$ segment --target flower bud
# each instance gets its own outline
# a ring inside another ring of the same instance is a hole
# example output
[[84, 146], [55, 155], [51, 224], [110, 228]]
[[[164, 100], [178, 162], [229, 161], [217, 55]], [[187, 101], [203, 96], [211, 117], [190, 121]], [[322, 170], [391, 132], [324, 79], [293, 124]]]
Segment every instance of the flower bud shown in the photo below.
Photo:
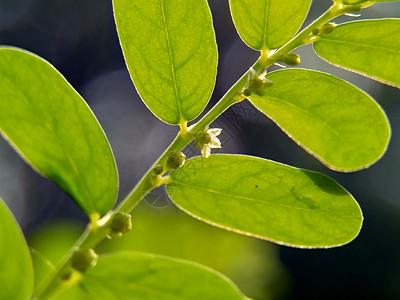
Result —
[[301, 63], [301, 60], [299, 55], [295, 53], [289, 53], [280, 57], [279, 57], [277, 61], [280, 62], [284, 63], [287, 65], [291, 66], [295, 66]]
[[98, 256], [93, 249], [89, 249], [87, 250], [79, 250], [75, 251], [72, 257], [71, 262], [71, 267], [77, 271], [81, 272], [81, 273], [85, 271], [91, 267], [95, 266], [97, 262]]
[[162, 166], [160, 165], [156, 165], [153, 169], [154, 174], [159, 175], [161, 175], [163, 172], [164, 171]]
[[111, 232], [109, 234], [110, 237], [118, 237], [122, 235], [124, 233], [131, 231], [132, 227], [131, 215], [125, 213], [117, 212], [113, 217], [113, 218], [110, 225]]
[[365, 2], [369, 2], [372, 0], [335, 0], [333, 1], [339, 2], [343, 3], [341, 4], [352, 6], [359, 5]]
[[328, 34], [332, 32], [336, 26], [336, 24], [329, 22], [327, 23], [326, 23], [320, 27], [320, 34]]
[[246, 87], [243, 91], [243, 95], [247, 97], [248, 97], [252, 95], [252, 93], [251, 89], [247, 88]]
[[318, 28], [314, 28], [312, 31], [312, 35], [317, 36], [320, 34], [320, 29]]
[[[358, 5], [350, 5], [347, 7], [346, 8], [346, 13], [348, 13], [352, 14], [357, 13], [361, 11], [362, 7], [359, 3]], [[368, 1], [363, 1], [366, 2]]]
[[171, 152], [168, 157], [167, 160], [167, 168], [170, 169], [176, 169], [180, 167], [184, 164], [186, 157], [186, 155], [181, 152]]

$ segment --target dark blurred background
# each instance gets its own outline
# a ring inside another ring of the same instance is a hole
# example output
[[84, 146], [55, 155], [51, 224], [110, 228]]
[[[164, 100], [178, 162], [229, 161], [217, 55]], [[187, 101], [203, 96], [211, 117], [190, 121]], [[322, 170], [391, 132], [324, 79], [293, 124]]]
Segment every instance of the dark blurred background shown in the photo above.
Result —
[[[365, 219], [361, 233], [356, 240], [346, 246], [325, 250], [304, 250], [285, 247], [223, 231], [192, 219], [175, 209], [162, 190], [152, 192], [134, 212], [134, 230], [119, 240], [102, 244], [100, 252], [118, 249], [144, 250], [197, 261], [214, 268], [229, 276], [247, 295], [258, 299], [400, 299], [400, 91], [352, 73], [332, 67], [316, 57], [309, 45], [298, 50], [303, 60], [300, 66], [330, 72], [357, 85], [375, 98], [387, 113], [392, 126], [392, 139], [386, 154], [378, 163], [366, 170], [346, 174], [330, 171], [296, 145], [273, 123], [246, 102], [235, 105], [212, 125], [223, 129], [222, 138], [223, 152], [255, 155], [298, 167], [319, 171], [332, 177], [353, 194], [362, 207]], [[178, 129], [161, 122], [150, 113], [137, 95], [125, 66], [114, 24], [111, 0], [0, 0], [0, 45], [11, 45], [32, 51], [52, 63], [83, 96], [99, 119], [111, 143], [117, 162], [120, 175], [120, 199], [127, 194], [143, 173], [171, 141]], [[77, 206], [53, 183], [37, 174], [19, 158], [4, 140], [0, 138], [0, 195], [12, 209], [33, 247], [55, 263], [81, 231], [87, 219]], [[228, 0], [209, 0], [213, 16], [220, 56], [217, 83], [209, 107], [218, 100], [257, 58], [257, 53], [246, 46], [236, 34], [229, 12]], [[381, 3], [363, 11], [359, 18], [400, 17], [400, 3]], [[312, 6], [306, 25], [331, 4], [331, 0], [317, 0]], [[188, 156], [199, 155], [198, 151], [190, 145], [185, 151]], [[66, 294], [63, 299], [85, 299], [84, 295]], [[342, 17], [338, 22], [355, 19], [350, 17]]]

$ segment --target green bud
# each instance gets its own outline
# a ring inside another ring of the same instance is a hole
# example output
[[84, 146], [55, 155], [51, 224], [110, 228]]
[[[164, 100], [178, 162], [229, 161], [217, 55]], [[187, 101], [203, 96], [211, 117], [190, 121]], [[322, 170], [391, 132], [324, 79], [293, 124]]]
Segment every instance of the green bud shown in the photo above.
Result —
[[243, 92], [243, 95], [247, 96], [247, 97], [253, 94], [253, 93], [260, 96], [263, 96], [264, 94], [265, 89], [273, 85], [274, 83], [270, 80], [264, 77], [264, 75], [257, 75], [257, 73], [251, 68], [249, 71], [249, 82], [247, 86], [245, 88]]
[[368, 4], [371, 2], [375, 2], [375, 0], [334, 0], [334, 2], [339, 2], [344, 5], [350, 6], [354, 6], [358, 5], [359, 6], [363, 5]]
[[314, 28], [312, 31], [312, 35], [317, 36], [320, 34], [320, 29], [318, 28]]
[[82, 272], [80, 273], [84, 272], [91, 267], [93, 267], [96, 265], [98, 256], [93, 249], [89, 249], [87, 250], [79, 250], [75, 251], [72, 257], [71, 262], [71, 267], [77, 271]]
[[[362, 7], [359, 3], [358, 5], [350, 5], [345, 9], [346, 13], [351, 13], [349, 14], [357, 13], [361, 11]], [[364, 2], [366, 2], [365, 0]]]
[[295, 53], [289, 53], [287, 54], [282, 56], [277, 59], [278, 62], [281, 62], [286, 64], [287, 65], [291, 66], [295, 66], [301, 63], [301, 60], [299, 55]]
[[161, 175], [163, 172], [164, 171], [162, 166], [161, 165], [157, 165], [153, 168], [153, 172], [157, 175]]
[[168, 157], [167, 160], [167, 168], [170, 169], [176, 169], [180, 167], [184, 164], [186, 157], [186, 155], [181, 152], [171, 152]]
[[131, 215], [125, 213], [117, 212], [113, 217], [113, 218], [110, 225], [111, 232], [109, 234], [110, 237], [118, 237], [122, 235], [124, 233], [131, 231], [132, 227]]
[[252, 94], [252, 93], [251, 89], [247, 88], [245, 88], [243, 92], [243, 95], [247, 97], [251, 96]]
[[257, 76], [256, 76], [254, 77], [253, 77], [249, 84], [249, 88], [253, 91], [263, 87], [264, 81], [264, 80]]
[[332, 23], [328, 22], [330, 23], [326, 23], [320, 27], [320, 34], [328, 34], [332, 32], [336, 26], [336, 24]]
[[63, 281], [67, 281], [71, 279], [72, 275], [73, 275], [71, 271], [67, 271], [65, 272], [60, 276]]

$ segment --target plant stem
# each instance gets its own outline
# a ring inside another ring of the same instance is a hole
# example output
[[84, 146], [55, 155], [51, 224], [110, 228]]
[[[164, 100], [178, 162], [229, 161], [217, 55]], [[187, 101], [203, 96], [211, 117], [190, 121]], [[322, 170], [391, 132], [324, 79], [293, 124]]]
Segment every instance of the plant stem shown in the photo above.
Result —
[[[51, 278], [44, 284], [42, 289], [38, 291], [34, 294], [33, 299], [50, 299], [55, 293], [79, 282], [79, 279], [69, 284], [65, 284], [65, 280], [62, 279], [63, 275], [70, 271], [71, 259], [74, 252], [78, 250], [86, 250], [94, 248], [108, 236], [110, 221], [116, 212], [126, 213], [130, 213], [141, 200], [153, 189], [163, 183], [160, 179], [160, 176], [155, 174], [153, 170], [155, 166], [160, 165], [166, 170], [166, 162], [170, 153], [180, 151], [194, 139], [196, 135], [203, 130], [232, 105], [245, 99], [246, 97], [242, 95], [242, 90], [248, 83], [249, 70], [238, 80], [213, 108], [196, 123], [188, 128], [181, 126], [180, 130], [175, 139], [153, 165], [149, 169], [137, 184], [121, 203], [121, 204], [107, 214], [95, 224], [89, 224], [83, 234], [70, 251], [59, 266]], [[269, 67], [273, 64], [279, 56], [286, 54], [307, 43], [307, 39], [311, 34], [313, 29], [319, 27], [334, 18], [345, 13], [343, 5], [336, 3], [322, 15], [299, 33], [288, 42], [270, 55], [262, 55], [252, 67], [255, 72], [260, 75]]]
[[296, 35], [296, 36], [281, 47], [275, 52], [269, 56], [269, 59], [273, 59], [279, 57], [280, 55], [288, 53], [301, 46], [308, 43], [307, 41], [308, 37], [312, 34], [312, 29], [318, 28], [322, 25], [339, 16], [345, 13], [345, 7], [341, 4], [335, 2], [333, 6], [330, 7], [327, 11]]

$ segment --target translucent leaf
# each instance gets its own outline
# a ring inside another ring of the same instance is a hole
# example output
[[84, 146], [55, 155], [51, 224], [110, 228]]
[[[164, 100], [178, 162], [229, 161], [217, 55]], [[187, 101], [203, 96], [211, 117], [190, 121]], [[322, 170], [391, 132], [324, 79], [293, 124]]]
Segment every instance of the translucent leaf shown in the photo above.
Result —
[[318, 36], [318, 41], [314, 43], [314, 50], [318, 55], [333, 64], [356, 72], [387, 84], [395, 86], [400, 88], [400, 19], [378, 19], [376, 20], [365, 20], [346, 23], [340, 25], [335, 28], [331, 34]]
[[33, 290], [33, 283], [34, 279], [32, 263], [29, 251], [23, 235], [14, 217], [0, 197], [0, 264], [1, 268], [0, 277], [1, 286], [0, 291], [0, 299], [19, 299], [23, 300], [29, 298]]
[[129, 71], [138, 92], [147, 106], [155, 115], [166, 123], [177, 124], [192, 120], [199, 115], [206, 105], [214, 88], [217, 66], [217, 50], [210, 11], [206, 0], [177, 0], [173, 1], [159, 0], [113, 0], [114, 13], [121, 45]]
[[49, 276], [55, 271], [55, 268], [53, 264], [44, 256], [36, 250], [32, 248], [31, 249], [31, 253], [34, 271], [34, 286], [35, 290], [40, 290], [41, 285], [43, 284], [48, 277]]
[[[54, 267], [60, 264], [79, 238], [84, 228], [79, 224], [67, 220], [61, 221], [59, 220], [55, 222], [48, 222], [43, 226], [29, 235], [29, 245], [35, 247], [35, 251], [31, 249], [35, 275], [35, 291], [39, 291], [43, 289], [43, 284], [47, 282], [49, 276], [53, 276]], [[75, 285], [74, 287], [68, 288], [53, 296], [55, 300], [96, 300], [86, 294], [79, 285]]]
[[75, 200], [80, 207], [89, 215], [97, 212], [103, 214], [111, 208], [116, 198], [118, 186], [117, 170], [112, 152], [106, 137], [98, 122], [88, 106], [81, 97], [58, 71], [46, 61], [30, 53], [12, 48], [0, 48], [0, 129], [4, 136], [33, 168], [54, 181]]
[[96, 266], [86, 272], [82, 284], [85, 290], [99, 300], [103, 299], [108, 300], [118, 299], [163, 300], [225, 300], [241, 300], [245, 299], [237, 288], [224, 276], [210, 269], [195, 263], [185, 261], [161, 256], [142, 253], [127, 252], [123, 252], [106, 256], [100, 257]]
[[97, 298], [94, 298], [89, 295], [86, 291], [84, 291], [80, 285], [76, 285], [69, 288], [67, 289], [62, 291], [61, 293], [54, 296], [54, 300], [97, 300]]
[[385, 115], [377, 103], [367, 94], [345, 81], [325, 73], [301, 69], [288, 69], [270, 73], [266, 77], [273, 81], [274, 85], [266, 90], [263, 97], [255, 95], [250, 97], [250, 101], [260, 110], [268, 116], [275, 122], [297, 143], [327, 166], [333, 169], [341, 171], [353, 171], [367, 167], [372, 164], [382, 156], [386, 149], [390, 138], [390, 127]]
[[240, 36], [247, 45], [257, 50], [265, 48], [272, 49], [278, 48], [291, 39], [299, 29], [307, 15], [312, 0], [229, 0], [231, 12], [236, 28]]
[[213, 225], [244, 234], [250, 235], [277, 243], [291, 246], [313, 248], [338, 246], [349, 242], [357, 236], [362, 224], [362, 213], [357, 203], [350, 194], [332, 179], [322, 174], [295, 168], [271, 161], [249, 156], [235, 155], [211, 155], [208, 159], [197, 157], [187, 161], [184, 166], [171, 172], [172, 183], [167, 185], [167, 192], [176, 205], [191, 215]]

